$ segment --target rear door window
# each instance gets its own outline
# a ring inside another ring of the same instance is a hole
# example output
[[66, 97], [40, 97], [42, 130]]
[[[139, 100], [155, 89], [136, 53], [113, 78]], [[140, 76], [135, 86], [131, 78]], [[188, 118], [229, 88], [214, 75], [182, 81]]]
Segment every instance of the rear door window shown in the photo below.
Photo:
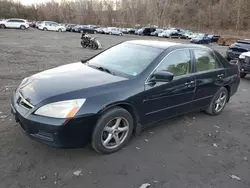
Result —
[[217, 69], [222, 68], [222, 67], [217, 59], [211, 51], [204, 49], [194, 49], [193, 52], [194, 52], [195, 62], [196, 72], [200, 72], [213, 70]]

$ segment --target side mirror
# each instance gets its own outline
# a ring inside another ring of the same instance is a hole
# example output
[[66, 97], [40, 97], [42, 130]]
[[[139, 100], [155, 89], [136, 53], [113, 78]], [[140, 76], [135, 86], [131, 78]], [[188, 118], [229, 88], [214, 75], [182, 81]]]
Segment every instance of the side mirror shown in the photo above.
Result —
[[173, 80], [174, 76], [171, 72], [165, 71], [159, 71], [154, 73], [153, 73], [150, 80], [152, 82], [171, 82]]

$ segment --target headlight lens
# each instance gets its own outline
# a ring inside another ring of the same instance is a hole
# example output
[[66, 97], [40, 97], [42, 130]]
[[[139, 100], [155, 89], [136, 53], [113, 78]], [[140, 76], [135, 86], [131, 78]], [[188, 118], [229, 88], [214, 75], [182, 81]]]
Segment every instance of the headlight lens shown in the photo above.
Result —
[[75, 115], [79, 110], [82, 106], [86, 100], [87, 99], [76, 99], [74, 100], [70, 100], [57, 102], [48, 104], [41, 107], [35, 112], [36, 115], [47, 116], [45, 117], [62, 118], [71, 118], [75, 116]]
[[245, 59], [245, 55], [242, 54], [238, 57], [241, 59]]

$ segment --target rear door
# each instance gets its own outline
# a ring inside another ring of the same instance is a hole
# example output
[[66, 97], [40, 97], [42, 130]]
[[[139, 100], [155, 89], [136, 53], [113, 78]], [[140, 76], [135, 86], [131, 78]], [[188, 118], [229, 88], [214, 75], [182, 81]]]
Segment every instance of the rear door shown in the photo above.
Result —
[[196, 78], [196, 89], [193, 102], [192, 107], [193, 110], [208, 106], [212, 98], [219, 89], [224, 85], [226, 73], [225, 69], [222, 64], [219, 60], [215, 55], [212, 50], [206, 49], [193, 49], [192, 52], [194, 60], [194, 66]]

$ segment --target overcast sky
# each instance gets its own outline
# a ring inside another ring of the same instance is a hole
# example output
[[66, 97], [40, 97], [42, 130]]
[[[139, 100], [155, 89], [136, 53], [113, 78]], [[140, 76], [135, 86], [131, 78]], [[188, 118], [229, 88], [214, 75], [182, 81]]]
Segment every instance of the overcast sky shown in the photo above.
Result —
[[25, 5], [37, 4], [47, 2], [51, 0], [16, 0], [18, 1]]

